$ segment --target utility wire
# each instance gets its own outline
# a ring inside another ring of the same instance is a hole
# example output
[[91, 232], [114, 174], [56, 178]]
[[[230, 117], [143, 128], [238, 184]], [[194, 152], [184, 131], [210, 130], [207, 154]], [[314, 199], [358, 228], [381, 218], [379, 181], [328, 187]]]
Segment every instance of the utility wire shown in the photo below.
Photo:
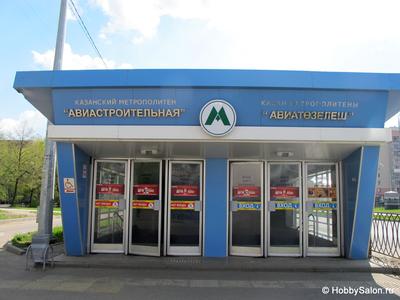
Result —
[[108, 69], [108, 67], [100, 52], [90, 34], [86, 26], [77, 9], [73, 0], [69, 0], [68, 3], [71, 10], [73, 14], [74, 14], [78, 21], [87, 38], [99, 57], [102, 61], [106, 69]]

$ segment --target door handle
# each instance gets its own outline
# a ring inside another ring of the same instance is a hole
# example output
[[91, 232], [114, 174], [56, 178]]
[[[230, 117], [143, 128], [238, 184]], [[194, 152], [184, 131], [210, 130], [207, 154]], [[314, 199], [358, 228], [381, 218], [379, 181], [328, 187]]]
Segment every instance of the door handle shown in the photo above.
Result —
[[238, 210], [238, 206], [237, 201], [230, 201], [230, 211], [234, 212]]
[[118, 200], [118, 209], [120, 210], [124, 210], [126, 206], [126, 199], [120, 199], [122, 200]]
[[314, 201], [306, 201], [306, 210], [307, 212], [311, 212], [313, 209], [314, 205]]
[[158, 211], [162, 210], [161, 209], [161, 202], [160, 200], [156, 200], [155, 199], [154, 204], [153, 210]]
[[202, 211], [202, 202], [200, 201], [195, 201], [194, 210], [195, 211]]
[[275, 201], [269, 201], [268, 204], [268, 211], [273, 212], [277, 211], [276, 210]]

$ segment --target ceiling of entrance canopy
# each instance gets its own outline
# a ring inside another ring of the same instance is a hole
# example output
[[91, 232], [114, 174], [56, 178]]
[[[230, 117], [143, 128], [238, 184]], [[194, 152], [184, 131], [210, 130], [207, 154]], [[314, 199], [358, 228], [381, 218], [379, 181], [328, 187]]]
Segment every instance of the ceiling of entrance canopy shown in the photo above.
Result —
[[155, 142], [151, 143], [147, 142], [123, 142], [91, 141], [89, 142], [83, 141], [74, 143], [90, 155], [96, 158], [198, 158], [218, 158], [241, 159], [291, 160], [329, 160], [336, 161], [344, 158], [362, 145], [359, 144], [308, 143], [220, 143], [172, 142]]

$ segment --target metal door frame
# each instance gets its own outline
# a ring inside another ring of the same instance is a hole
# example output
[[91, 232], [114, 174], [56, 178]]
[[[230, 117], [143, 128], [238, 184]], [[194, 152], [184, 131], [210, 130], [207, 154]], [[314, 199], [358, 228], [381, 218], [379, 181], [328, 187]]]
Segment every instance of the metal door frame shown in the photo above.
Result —
[[[132, 159], [129, 164], [131, 169], [130, 171], [129, 194], [128, 200], [129, 206], [129, 223], [127, 232], [128, 234], [128, 253], [131, 254], [137, 255], [156, 256], [160, 256], [161, 254], [162, 223], [163, 207], [162, 181], [163, 174], [162, 171], [162, 159], [152, 159]], [[160, 204], [158, 212], [158, 246], [153, 246], [133, 245], [132, 242], [132, 209], [131, 203], [133, 199], [131, 199], [133, 195], [132, 189], [134, 185], [134, 165], [136, 162], [145, 163], [159, 163], [159, 200]]]
[[[128, 188], [129, 184], [129, 168], [128, 159], [121, 160], [111, 159], [100, 159], [98, 160], [94, 160], [94, 167], [92, 191], [91, 204], [91, 211], [92, 215], [91, 226], [90, 248], [92, 253], [125, 253], [126, 237], [126, 231], [128, 219], [128, 206], [129, 192]], [[123, 239], [122, 244], [106, 244], [94, 243], [95, 223], [95, 204], [96, 196], [97, 174], [97, 165], [102, 162], [111, 163], [123, 163], [125, 166], [125, 178], [124, 183], [125, 187], [124, 192], [125, 206], [124, 210], [123, 233]]]
[[[168, 160], [168, 166], [167, 193], [166, 195], [167, 201], [167, 207], [165, 216], [167, 225], [166, 228], [166, 255], [189, 256], [201, 256], [203, 248], [203, 227], [204, 195], [203, 197], [204, 189], [203, 179], [204, 173], [204, 160]], [[171, 167], [173, 163], [182, 164], [196, 164], [200, 165], [200, 180], [199, 185], [201, 190], [199, 194], [200, 207], [199, 216], [199, 246], [171, 246], [170, 243], [171, 207], [171, 177], [172, 167]]]
[[336, 201], [337, 209], [336, 207], [337, 223], [337, 247], [308, 247], [308, 214], [306, 210], [306, 205], [303, 205], [304, 227], [303, 233], [304, 247], [304, 256], [340, 256], [341, 250], [341, 220], [342, 222], [341, 213], [341, 197], [340, 192], [341, 188], [338, 186], [340, 185], [339, 178], [339, 167], [337, 162], [305, 162], [304, 167], [304, 194], [303, 201], [304, 203], [308, 200], [306, 192], [308, 191], [307, 181], [308, 173], [308, 165], [334, 165], [336, 172], [335, 178], [336, 182]]
[[[239, 161], [229, 161], [229, 172], [228, 195], [229, 235], [229, 255], [236, 256], [242, 256], [259, 257], [263, 256], [264, 248], [264, 206], [265, 201], [264, 196], [264, 190], [263, 186], [264, 180], [264, 161], [247, 161], [241, 160]], [[232, 164], [247, 165], [252, 164], [256, 164], [260, 166], [260, 180], [261, 206], [260, 213], [261, 211], [260, 222], [261, 226], [260, 237], [261, 242], [258, 248], [253, 247], [235, 246], [232, 245], [232, 212], [231, 208], [232, 190], [232, 177], [233, 179], [232, 170]]]
[[[265, 209], [266, 238], [265, 256], [281, 256], [300, 257], [302, 256], [303, 242], [303, 199], [303, 195], [304, 177], [302, 172], [303, 168], [303, 163], [300, 161], [268, 161], [265, 169], [266, 175], [266, 182], [265, 186], [266, 190]], [[269, 210], [270, 196], [270, 165], [298, 165], [299, 183], [299, 224], [299, 246], [295, 248], [296, 247], [282, 247], [270, 246], [270, 232], [271, 228], [270, 221], [270, 215], [271, 211]]]

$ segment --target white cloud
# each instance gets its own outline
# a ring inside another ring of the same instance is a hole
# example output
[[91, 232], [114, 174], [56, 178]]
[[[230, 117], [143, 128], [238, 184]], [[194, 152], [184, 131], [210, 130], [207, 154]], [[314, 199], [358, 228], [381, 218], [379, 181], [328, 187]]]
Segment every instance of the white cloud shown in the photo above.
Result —
[[229, 42], [220, 50], [225, 52], [233, 68], [278, 69], [291, 69], [396, 72], [400, 70], [400, 32], [398, 28], [398, 13], [400, 9], [400, 0], [339, 0], [331, 1], [309, 0], [190, 0], [91, 0], [108, 17], [108, 21], [102, 30], [101, 36], [106, 38], [115, 33], [132, 32], [134, 43], [143, 43], [156, 35], [163, 16], [183, 20], [202, 20], [209, 30], [215, 30], [229, 37]]
[[91, 2], [100, 7], [104, 13], [109, 17], [109, 21], [102, 30], [100, 37], [105, 38], [110, 34], [127, 31], [134, 31], [139, 35], [132, 40], [136, 43], [141, 43], [145, 39], [151, 39], [156, 33], [162, 16], [170, 16], [175, 18], [188, 19], [207, 19], [207, 1], [203, 0], [193, 0], [189, 1], [181, 0], [132, 0], [128, 1], [122, 0], [92, 0]]
[[[64, 46], [63, 61], [63, 69], [66, 70], [98, 69], [106, 69], [102, 61], [99, 57], [93, 57], [89, 55], [85, 54], [81, 55], [73, 52], [73, 51], [70, 45], [67, 42]], [[41, 53], [36, 51], [32, 51], [33, 57], [34, 62], [44, 69], [53, 69], [54, 53], [54, 48]], [[108, 68], [113, 69], [125, 68], [126, 69], [132, 68], [132, 65], [126, 63], [122, 64], [118, 64], [112, 60], [104, 59]]]
[[25, 132], [30, 132], [33, 136], [37, 136], [44, 137], [46, 132], [46, 127], [47, 121], [45, 117], [39, 112], [35, 110], [26, 110], [19, 115], [18, 118], [8, 118], [0, 119], [0, 134], [8, 138], [14, 137], [18, 131], [25, 129]]

